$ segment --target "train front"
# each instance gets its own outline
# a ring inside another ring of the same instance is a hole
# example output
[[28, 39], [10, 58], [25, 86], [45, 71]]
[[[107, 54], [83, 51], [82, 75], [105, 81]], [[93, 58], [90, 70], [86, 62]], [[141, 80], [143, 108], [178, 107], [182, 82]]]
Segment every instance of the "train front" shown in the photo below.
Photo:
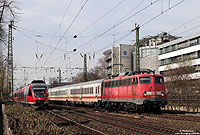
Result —
[[166, 97], [166, 93], [165, 89], [164, 80], [162, 75], [154, 74], [147, 74], [149, 75], [142, 74], [144, 75], [140, 75], [139, 80], [140, 86], [140, 90], [141, 96], [143, 100], [143, 104], [147, 110], [151, 110], [154, 109], [159, 110], [160, 107], [165, 107], [165, 106], [167, 103]]
[[47, 106], [48, 104], [48, 88], [44, 81], [36, 80], [38, 81], [32, 81], [31, 85], [32, 91], [32, 96], [35, 104], [33, 104], [40, 107], [44, 106]]

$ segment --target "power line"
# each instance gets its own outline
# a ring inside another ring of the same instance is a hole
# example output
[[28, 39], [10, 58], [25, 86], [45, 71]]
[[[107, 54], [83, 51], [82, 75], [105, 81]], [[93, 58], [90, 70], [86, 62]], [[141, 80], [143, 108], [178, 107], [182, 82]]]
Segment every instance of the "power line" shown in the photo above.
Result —
[[196, 26], [188, 30], [182, 32], [176, 35], [182, 35], [182, 34], [190, 31], [200, 27], [200, 25], [199, 25], [197, 26]]
[[140, 27], [142, 27], [154, 20], [163, 14], [167, 12], [177, 6], [185, 1], [186, 0], [183, 0], [177, 3], [171, 7], [169, 8], [164, 11], [163, 11], [159, 14], [149, 20], [141, 25]]
[[[175, 7], [180, 4], [184, 1], [186, 0], [182, 0], [182, 1], [176, 4], [169, 9], [166, 10], [162, 13], [154, 17], [141, 25], [142, 26], [143, 26], [149, 23], [155, 19], [160, 16], [164, 13]], [[130, 34], [132, 33], [132, 31], [130, 32], [124, 36], [118, 39], [117, 41], [120, 41], [126, 37]], [[99, 50], [98, 51], [101, 51], [105, 49], [105, 46], [103, 49]], [[109, 46], [111, 45], [110, 43]], [[97, 52], [97, 51], [96, 51], [96, 52]]]
[[[98, 38], [111, 30], [116, 27], [120, 25], [128, 20], [138, 14], [146, 9], [154, 4], [160, 0], [155, 0], [157, 1], [152, 2], [148, 5], [140, 10], [134, 14], [123, 20], [121, 19], [116, 23], [114, 24], [116, 25], [114, 25], [102, 33], [100, 34], [96, 37], [83, 44], [82, 44], [76, 49], [79, 49], [87, 45]], [[141, 3], [137, 5], [136, 5], [133, 9], [137, 8]], [[122, 20], [121, 22], [119, 21]]]
[[178, 29], [196, 20], [200, 18], [200, 16], [198, 16], [186, 22], [175, 28], [167, 32], [170, 33], [177, 30]]
[[[55, 37], [58, 37], [58, 38], [61, 37], [61, 36], [58, 35], [54, 35], [54, 34], [48, 34], [48, 33], [44, 33], [44, 32], [38, 32], [38, 31], [34, 31], [34, 30], [26, 29], [26, 28], [22, 28], [17, 26], [17, 28], [24, 31], [26, 31], [26, 33], [31, 35], [35, 35], [35, 34], [41, 34], [43, 37], [45, 34], [47, 36], [56, 38]], [[64, 37], [64, 38], [69, 38], [69, 37]], [[29, 31], [30, 33], [28, 33]], [[55, 36], [55, 37], [54, 36]]]
[[[172, 9], [180, 4], [186, 0], [183, 0], [174, 5], [170, 8], [157, 15], [151, 19], [141, 25], [140, 28], [148, 24], [149, 23], [163, 14]], [[129, 35], [134, 31], [136, 30], [134, 28], [133, 30], [124, 36], [118, 39], [117, 41], [120, 41]], [[110, 44], [107, 46], [95, 52], [98, 53], [103, 50], [112, 45], [114, 43]], [[200, 25], [198, 26], [199, 28], [200, 26]]]
[[[116, 40], [115, 43], [118, 43], [128, 36], [134, 31], [136, 30], [133, 30], [131, 31], [125, 35]], [[101, 51], [106, 49], [107, 48], [111, 46], [113, 46], [114, 43], [112, 43], [103, 48], [99, 50], [95, 51], [95, 53], [97, 53], [101, 52]]]
[[35, 42], [39, 43], [40, 45], [44, 46], [55, 49], [62, 51], [64, 51], [64, 52], [66, 51], [59, 48], [53, 47], [49, 45], [47, 45], [38, 41], [37, 41], [23, 32], [17, 29], [17, 27], [16, 27], [13, 29], [17, 31], [26, 37], [30, 39]]
[[116, 8], [122, 4], [122, 3], [126, 1], [127, 0], [123, 0], [121, 1], [113, 7], [107, 12], [102, 16], [100, 17], [91, 24], [87, 26], [87, 27], [77, 34], [78, 35], [79, 35], [84, 32], [96, 23], [102, 19]]
[[55, 37], [58, 31], [62, 24], [67, 13], [71, 5], [72, 1], [73, 0], [70, 0], [70, 2], [62, 18], [60, 23], [59, 24], [59, 25], [55, 33], [54, 34], [53, 38], [51, 39], [50, 44], [50, 46]]
[[58, 42], [56, 46], [50, 54], [48, 58], [44, 64], [45, 65], [48, 61], [52, 55], [55, 50], [55, 48], [57, 48], [61, 41], [63, 39], [65, 35], [71, 27], [72, 25], [75, 21], [77, 17], [78, 17], [82, 10], [85, 6], [87, 4], [88, 0], [86, 0], [86, 1], [76, 15], [72, 21], [67, 29], [64, 33], [63, 35]]
[[[125, 19], [124, 18], [124, 17], [120, 19], [117, 23], [116, 22], [114, 26], [113, 24], [113, 26], [102, 33], [98, 35], [98, 36], [93, 39], [92, 39], [85, 43], [79, 46], [77, 49], [79, 49], [84, 46], [87, 45], [93, 41], [94, 41], [98, 38], [111, 30], [117, 26], [118, 26], [125, 22], [131, 18], [138, 14], [149, 7], [158, 2], [160, 0], [155, 0], [157, 1], [152, 2], [148, 5], [140, 10], [134, 14]], [[133, 32], [131, 32], [126, 35], [120, 38], [119, 41], [120, 41], [130, 34]], [[135, 9], [143, 3], [145, 1], [142, 1], [142, 2], [135, 6], [133, 9]], [[79, 51], [75, 53], [72, 55], [78, 54], [76, 53], [81, 52]], [[124, 15], [127, 16], [127, 15], [128, 14]], [[110, 45], [111, 44], [107, 45], [110, 46]], [[112, 42], [111, 45], [113, 44]], [[125, 20], [122, 20], [123, 19]], [[120, 21], [121, 20], [123, 21]]]
[[[55, 35], [40, 32], [27, 29], [19, 27], [16, 28], [26, 31], [29, 31], [25, 33], [28, 34], [29, 34], [34, 36], [38, 34], [42, 34], [42, 37], [45, 35], [52, 37]], [[79, 36], [79, 38], [88, 38], [100, 36], [100, 35], [88, 36], [90, 35], [82, 35], [84, 36]], [[122, 32], [123, 33], [128, 31], [122, 31], [115, 33], [115, 34], [119, 34], [119, 36]], [[63, 36], [56, 35], [54, 36], [58, 38], [62, 37]], [[101, 35], [103, 36], [109, 36], [114, 34], [112, 34], [109, 34], [105, 35]], [[63, 37], [65, 38], [69, 38], [73, 36], [71, 35], [67, 37]], [[68, 43], [70, 42], [68, 41], [67, 41]], [[27, 33], [30, 32], [32, 33]]]

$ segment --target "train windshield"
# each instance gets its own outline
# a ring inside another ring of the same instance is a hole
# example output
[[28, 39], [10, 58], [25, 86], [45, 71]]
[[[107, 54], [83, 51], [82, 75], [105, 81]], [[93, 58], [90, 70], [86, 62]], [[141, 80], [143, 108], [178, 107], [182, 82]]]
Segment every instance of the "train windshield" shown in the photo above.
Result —
[[139, 80], [140, 80], [140, 84], [151, 84], [151, 78], [149, 77], [140, 77]]
[[35, 97], [44, 97], [46, 93], [46, 88], [47, 90], [46, 86], [36, 86], [32, 88], [34, 89], [33, 90]]
[[164, 82], [164, 78], [162, 77], [155, 77], [155, 83], [158, 84], [163, 84]]

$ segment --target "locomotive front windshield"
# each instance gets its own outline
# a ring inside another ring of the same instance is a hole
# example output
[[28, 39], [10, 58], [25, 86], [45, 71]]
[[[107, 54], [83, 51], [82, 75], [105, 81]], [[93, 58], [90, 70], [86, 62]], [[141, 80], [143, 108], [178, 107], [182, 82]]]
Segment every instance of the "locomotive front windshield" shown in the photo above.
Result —
[[33, 92], [36, 98], [37, 97], [44, 97], [46, 93], [47, 87], [44, 85], [39, 86], [41, 85], [39, 85], [35, 85], [37, 86], [33, 86]]

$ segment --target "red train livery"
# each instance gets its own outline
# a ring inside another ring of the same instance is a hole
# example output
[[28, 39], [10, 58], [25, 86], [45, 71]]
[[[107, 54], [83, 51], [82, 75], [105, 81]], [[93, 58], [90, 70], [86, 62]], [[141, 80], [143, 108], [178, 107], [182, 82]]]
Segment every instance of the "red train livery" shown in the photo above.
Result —
[[39, 107], [44, 106], [48, 104], [48, 88], [44, 81], [40, 80], [35, 80], [31, 82], [32, 83], [28, 85], [21, 89], [17, 90], [13, 92], [14, 100], [18, 102], [25, 103], [31, 105], [37, 106]]
[[108, 108], [113, 106], [118, 108], [122, 107], [127, 110], [141, 111], [142, 110], [152, 110], [157, 111], [161, 108], [159, 107], [164, 107], [167, 103], [165, 89], [164, 80], [162, 75], [151, 73], [146, 71], [142, 71], [138, 74], [130, 73], [124, 76], [120, 76], [109, 79], [103, 81], [102, 100], [103, 105], [107, 107]]
[[93, 105], [99, 107], [111, 109], [124, 109], [130, 111], [138, 111], [140, 112], [145, 110], [152, 111], [159, 111], [160, 107], [164, 107], [167, 103], [163, 76], [158, 74], [154, 74], [154, 72], [147, 70], [143, 71], [137, 72], [128, 72], [112, 78], [108, 79], [86, 82], [70, 85], [63, 86], [49, 89], [49, 101], [56, 102], [63, 102], [67, 104], [86, 104]]

